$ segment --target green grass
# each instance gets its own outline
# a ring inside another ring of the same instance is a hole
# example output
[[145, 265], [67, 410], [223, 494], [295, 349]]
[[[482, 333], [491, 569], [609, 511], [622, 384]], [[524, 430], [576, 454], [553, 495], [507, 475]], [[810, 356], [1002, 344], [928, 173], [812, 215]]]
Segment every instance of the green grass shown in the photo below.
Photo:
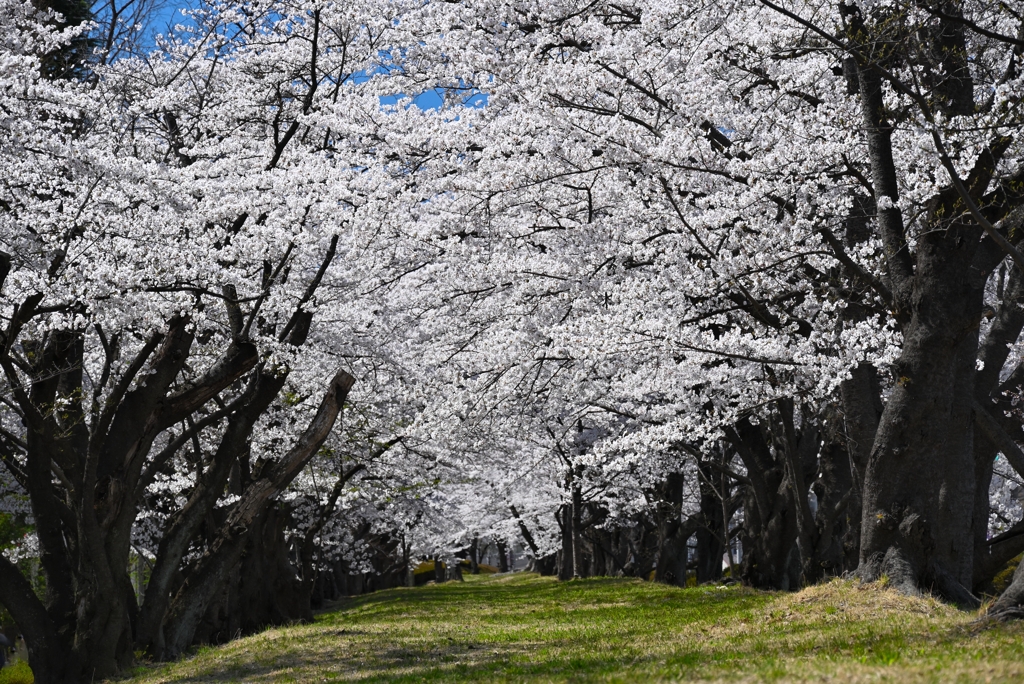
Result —
[[275, 629], [216, 648], [205, 648], [183, 662], [141, 669], [132, 683], [243, 681], [247, 682], [596, 681], [825, 681], [1024, 681], [1024, 624], [979, 627], [976, 614], [961, 612], [930, 599], [909, 598], [884, 588], [837, 581], [793, 594], [776, 594], [735, 587], [676, 588], [628, 579], [594, 579], [563, 583], [529, 574], [468, 578], [467, 582], [381, 592], [345, 602], [338, 610], [320, 615], [314, 624]]
[[31, 670], [26, 662], [22, 661], [8, 662], [6, 667], [0, 669], [0, 684], [33, 684], [34, 679]]

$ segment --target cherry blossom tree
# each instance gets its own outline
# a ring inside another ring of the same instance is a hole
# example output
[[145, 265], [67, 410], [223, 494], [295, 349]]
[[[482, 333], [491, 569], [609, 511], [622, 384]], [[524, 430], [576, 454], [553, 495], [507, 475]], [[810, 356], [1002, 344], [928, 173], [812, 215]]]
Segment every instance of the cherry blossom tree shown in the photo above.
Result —
[[[1024, 468], [1018, 412], [1023, 257], [1020, 252], [1020, 18], [1006, 4], [741, 0], [707, 3], [545, 1], [204, 3], [147, 53], [116, 2], [97, 14], [106, 32], [72, 27], [20, 0], [0, 0], [14, 22], [1, 29], [0, 120], [3, 321], [0, 436], [7, 488], [28, 496], [48, 595], [37, 602], [13, 562], [0, 561], [0, 599], [23, 624], [43, 681], [112, 674], [128, 662], [135, 644], [169, 658], [211, 633], [244, 565], [255, 597], [275, 571], [259, 552], [296, 549], [300, 614], [308, 615], [313, 587], [340, 559], [400, 577], [416, 557], [450, 559], [484, 543], [517, 544], [563, 578], [616, 571], [678, 583], [719, 579], [724, 554], [734, 575], [757, 587], [792, 588], [846, 571], [972, 606], [1024, 544], [1014, 486]], [[137, 603], [128, 570], [130, 557], [144, 552], [152, 566]], [[992, 614], [1019, 615], [1024, 577], [1019, 574]], [[436, 95], [436, 109], [412, 104], [424, 91]], [[76, 56], [84, 36], [96, 52], [87, 62]], [[348, 421], [333, 430], [351, 389]]]
[[[811, 450], [811, 471], [801, 477], [796, 441], [772, 429], [766, 447], [782, 477], [773, 511], [807, 560], [839, 516], [846, 516], [864, 579], [886, 575], [908, 592], [926, 588], [965, 604], [1020, 547], [1017, 535], [988, 541], [989, 479], [997, 450], [1014, 460], [1019, 423], [1003, 421], [998, 403], [1013, 386], [1016, 366], [1016, 225], [1018, 21], [1004, 6], [986, 3], [941, 5], [740, 2], [710, 5], [564, 3], [454, 5], [424, 9], [423, 48], [465, 92], [485, 91], [489, 100], [457, 187], [462, 193], [462, 226], [450, 233], [486, 267], [451, 296], [510, 302], [513, 321], [530, 306], [530, 321], [483, 339], [474, 326], [465, 326], [463, 357], [476, 354], [481, 371], [506, 378], [541, 360], [581, 372], [566, 383], [583, 403], [644, 417], [628, 439], [643, 435], [655, 452], [673, 443], [721, 438], [765, 406], [795, 417], [789, 396], [813, 412], [793, 425], [825, 424], [832, 406], [847, 424], [826, 442], [841, 448]], [[845, 472], [827, 510], [824, 519], [808, 511], [808, 475]], [[589, 382], [619, 373], [634, 382], [605, 402], [612, 385]], [[509, 354], [501, 364], [492, 361], [500, 343]], [[468, 268], [462, 259], [457, 272], [465, 284]]]
[[[192, 642], [198, 623], [279, 496], [325, 444], [355, 379], [343, 366], [357, 372], [374, 291], [361, 289], [371, 279], [387, 281], [416, 258], [415, 245], [401, 247], [406, 213], [424, 200], [416, 179], [436, 173], [416, 143], [419, 111], [384, 113], [379, 105], [386, 71], [383, 40], [400, 8], [203, 5], [179, 31], [163, 38], [158, 53], [90, 63], [87, 78], [45, 79], [40, 59], [76, 36], [76, 29], [56, 30], [61, 18], [12, 1], [13, 26], [5, 25], [4, 162], [10, 172], [3, 183], [4, 463], [29, 497], [48, 591], [37, 601], [12, 564], [2, 561], [4, 601], [26, 633], [39, 682], [111, 675], [130, 661], [135, 643], [162, 657], [175, 656]], [[134, 524], [151, 487], [169, 484], [179, 492], [161, 527], [148, 585], [138, 606], [127, 574]], [[220, 502], [232, 475], [235, 481], [223, 520], [199, 550], [194, 543], [199, 525]], [[317, 312], [333, 301], [334, 324], [322, 334], [312, 326]], [[187, 560], [185, 582], [171, 583]], [[188, 461], [188, 476], [174, 468]], [[385, 126], [399, 136], [387, 142]]]

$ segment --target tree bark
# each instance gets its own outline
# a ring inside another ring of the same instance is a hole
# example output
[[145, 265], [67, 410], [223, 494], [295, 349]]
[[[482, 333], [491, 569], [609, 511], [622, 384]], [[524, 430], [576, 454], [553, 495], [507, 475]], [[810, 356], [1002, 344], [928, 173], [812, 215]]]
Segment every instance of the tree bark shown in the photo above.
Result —
[[496, 547], [498, 556], [499, 570], [502, 573], [506, 573], [510, 571], [508, 559], [508, 548], [504, 540], [498, 539], [496, 542]]
[[573, 553], [571, 513], [571, 506], [564, 504], [559, 507], [559, 514], [557, 518], [561, 534], [561, 548], [559, 554], [558, 572], [557, 575], [559, 580], [566, 581], [572, 579], [573, 559]]
[[583, 540], [583, 505], [581, 488], [576, 477], [573, 482], [571, 504], [571, 527], [573, 560], [572, 567], [573, 578], [581, 578], [587, 575], [584, 565]]
[[279, 461], [266, 464], [263, 470], [244, 491], [241, 498], [235, 505], [211, 546], [197, 562], [196, 568], [176, 594], [169, 609], [165, 626], [165, 656], [174, 657], [181, 653], [190, 643], [201, 618], [214, 595], [221, 590], [230, 570], [238, 561], [245, 547], [248, 531], [271, 502], [301, 471], [327, 438], [355, 379], [344, 371], [338, 371], [331, 382], [316, 414], [293, 448]]
[[799, 586], [799, 564], [794, 564], [794, 557], [798, 556], [797, 541], [798, 536], [797, 511], [792, 499], [791, 488], [786, 479], [786, 468], [772, 454], [764, 426], [755, 426], [746, 418], [737, 423], [727, 434], [745, 466], [749, 483], [745, 486], [743, 530], [741, 536], [743, 551], [741, 574], [744, 583], [759, 588], [789, 590]]
[[992, 619], [1003, 621], [1024, 619], [1024, 561], [1017, 566], [1009, 587], [1003, 592], [989, 610], [987, 616]]
[[181, 561], [193, 540], [197, 530], [219, 499], [232, 469], [247, 453], [252, 429], [263, 413], [270, 405], [283, 387], [286, 375], [272, 376], [256, 371], [253, 381], [255, 389], [239, 410], [232, 414], [210, 466], [202, 475], [184, 507], [174, 515], [160, 542], [143, 599], [136, 635], [137, 643], [156, 659], [162, 659], [164, 652], [163, 622], [170, 604], [172, 580], [178, 572]]
[[961, 228], [965, 235], [944, 238], [936, 233], [923, 236], [918, 244], [918, 278], [911, 321], [905, 331], [904, 346], [897, 365], [898, 379], [883, 413], [866, 471], [859, 575], [869, 582], [885, 574], [895, 586], [913, 594], [926, 587], [957, 603], [973, 606], [976, 602], [968, 587], [972, 586], [973, 558], [972, 514], [974, 509], [973, 397], [977, 336], [983, 278], [972, 282], [966, 277], [979, 232]]
[[[982, 229], [961, 218], [952, 192], [938, 198], [917, 245], [915, 260], [911, 262], [900, 209], [897, 173], [892, 154], [892, 129], [884, 107], [881, 78], [875, 65], [866, 61], [859, 66], [859, 88], [875, 196], [888, 199], [888, 206], [878, 209], [878, 222], [886, 254], [896, 313], [903, 330], [903, 348], [894, 369], [895, 385], [883, 412], [865, 472], [859, 575], [868, 582], [884, 575], [899, 589], [915, 594], [926, 588], [958, 604], [976, 605], [976, 598], [971, 594], [974, 542], [972, 533], [975, 487], [972, 403], [982, 295], [987, 273], [972, 269]], [[987, 186], [987, 178], [977, 178], [972, 187]]]
[[658, 533], [658, 547], [654, 577], [655, 581], [686, 587], [688, 556], [687, 541], [698, 528], [699, 515], [688, 519], [684, 522], [682, 518], [682, 507], [684, 479], [681, 472], [669, 473], [655, 490], [657, 500], [654, 509]]
[[698, 584], [720, 580], [723, 572], [722, 564], [725, 548], [728, 522], [725, 518], [726, 510], [724, 499], [728, 499], [727, 488], [728, 484], [723, 473], [712, 465], [711, 460], [721, 456], [712, 453], [708, 459], [698, 462], [700, 524], [696, 530], [696, 580]]
[[38, 684], [71, 684], [78, 681], [76, 664], [68, 661], [74, 657], [66, 640], [58, 634], [45, 606], [37, 597], [31, 585], [18, 568], [5, 557], [0, 554], [0, 602], [11, 614], [24, 637], [28, 649], [30, 665], [33, 669], [34, 681]]

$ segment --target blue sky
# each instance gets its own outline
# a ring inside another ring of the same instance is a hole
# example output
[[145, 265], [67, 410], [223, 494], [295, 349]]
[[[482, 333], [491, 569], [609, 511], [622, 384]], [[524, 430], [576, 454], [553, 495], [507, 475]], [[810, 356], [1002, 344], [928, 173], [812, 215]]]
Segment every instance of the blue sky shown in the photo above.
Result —
[[[168, 27], [178, 23], [182, 23], [187, 20], [179, 11], [194, 5], [188, 0], [165, 0], [164, 4], [156, 6], [150, 28], [153, 35], [166, 31]], [[412, 104], [424, 110], [439, 108], [444, 100], [440, 90], [429, 90], [413, 97]], [[391, 96], [382, 97], [380, 103], [383, 108], [396, 105], [406, 95], [401, 93]], [[486, 103], [486, 96], [480, 95], [470, 99], [473, 106], [480, 106]], [[359, 80], [358, 74], [355, 79]]]

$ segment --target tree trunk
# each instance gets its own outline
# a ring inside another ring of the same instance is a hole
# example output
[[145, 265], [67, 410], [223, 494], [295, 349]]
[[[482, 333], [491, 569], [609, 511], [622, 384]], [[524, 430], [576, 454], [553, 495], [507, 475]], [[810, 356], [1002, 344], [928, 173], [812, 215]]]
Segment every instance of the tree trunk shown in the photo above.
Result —
[[[852, 513], [851, 501], [859, 501], [860, 493], [854, 485], [853, 470], [844, 441], [838, 434], [831, 437], [827, 435], [819, 457], [820, 477], [811, 485], [817, 501], [817, 509], [814, 520], [815, 528], [814, 548], [807, 552], [818, 576], [816, 580], [807, 577], [806, 581], [819, 581], [821, 577], [839, 575], [856, 568], [858, 562], [860, 514], [859, 506]], [[840, 425], [839, 419], [834, 415], [829, 418], [828, 426]]]
[[[978, 335], [985, 275], [973, 269], [981, 229], [958, 220], [923, 234], [918, 242], [915, 281], [902, 352], [895, 366], [896, 382], [882, 415], [865, 474], [859, 575], [868, 582], [884, 575], [899, 589], [914, 594], [925, 588], [967, 607], [978, 603], [968, 588], [972, 586], [974, 540], [972, 532], [975, 489], [974, 425], [973, 411]], [[952, 208], [943, 202], [935, 212], [937, 217], [954, 215]], [[876, 179], [880, 194], [896, 192]], [[873, 143], [872, 148], [888, 144], [888, 138]], [[868, 139], [883, 137], [877, 131]]]
[[[239, 565], [240, 572], [239, 595], [241, 613], [240, 625], [242, 633], [253, 633], [269, 626], [312, 621], [312, 616], [308, 596], [304, 596], [301, 579], [297, 578], [290, 557], [290, 551], [285, 532], [290, 514], [282, 504], [278, 503], [269, 508], [249, 534], [249, 543]], [[230, 639], [233, 634], [225, 629], [224, 640]]]
[[990, 608], [988, 614], [990, 618], [1003, 621], [1024, 619], [1024, 562], [1020, 562], [1016, 568], [1010, 585]]
[[37, 597], [31, 585], [14, 564], [0, 553], [0, 602], [11, 614], [24, 637], [29, 655], [29, 661], [37, 684], [72, 684], [78, 681], [78, 668], [72, 660], [73, 655], [65, 638], [58, 634], [43, 604]]
[[460, 560], [456, 559], [448, 569], [447, 574], [447, 578], [452, 581], [464, 582]]
[[[848, 456], [851, 481], [851, 495], [847, 507], [847, 514], [850, 520], [850, 535], [844, 565], [849, 566], [851, 562], [855, 565], [859, 562], [862, 510], [863, 484], [868, 461], [883, 408], [877, 368], [869, 364], [860, 364], [851, 370], [851, 377], [841, 384], [840, 391], [845, 432], [846, 450]], [[836, 471], [837, 478], [842, 476]]]
[[797, 554], [798, 514], [791, 493], [792, 488], [786, 479], [786, 466], [775, 459], [769, 445], [764, 426], [755, 426], [747, 419], [742, 419], [729, 432], [729, 438], [747, 469], [749, 484], [745, 485], [743, 530], [741, 536], [743, 547], [741, 574], [744, 583], [757, 588], [789, 590], [799, 586], [799, 567], [793, 573], [793, 557]]
[[539, 550], [531, 533], [515, 507], [516, 506], [510, 506], [510, 511], [516, 520], [521, 533], [524, 540], [527, 544], [531, 552], [533, 559], [539, 558]]
[[508, 549], [504, 540], [500, 539], [496, 540], [499, 568], [501, 573], [506, 573], [510, 571], [508, 559]]
[[899, 375], [881, 420], [865, 476], [860, 565], [859, 575], [870, 582], [885, 574], [896, 587], [913, 594], [926, 587], [951, 600], [968, 606], [978, 603], [968, 588], [972, 586], [973, 558], [974, 465], [972, 403], [977, 340], [975, 311], [980, 310], [981, 281], [973, 293], [965, 278], [965, 253], [933, 233], [920, 239], [918, 263], [920, 285], [916, 291], [913, 319], [906, 332], [903, 349], [896, 366]]
[[657, 499], [654, 512], [657, 521], [658, 537], [658, 548], [654, 577], [655, 581], [686, 587], [686, 571], [688, 560], [688, 551], [687, 542], [697, 528], [696, 518], [688, 519], [684, 525], [681, 519], [684, 480], [682, 473], [675, 472], [669, 474], [655, 491]]
[[[720, 580], [722, 575], [722, 563], [725, 547], [725, 538], [722, 533], [727, 522], [724, 518], [723, 495], [726, 484], [725, 479], [720, 471], [713, 468], [707, 459], [698, 463], [698, 469], [700, 500], [700, 524], [696, 530], [696, 584]], [[716, 457], [712, 454], [709, 459]]]
[[[975, 551], [973, 580], [976, 591], [990, 592], [992, 579], [1007, 566], [1010, 561], [1024, 551], [1024, 521], [1019, 521], [1008, 530], [991, 539], [987, 539], [987, 520], [990, 506], [987, 488], [992, 476], [992, 462], [975, 462], [984, 478], [985, 488], [984, 507], [976, 501], [975, 512]], [[1018, 474], [1024, 472], [1024, 453], [996, 418], [979, 402], [975, 402], [975, 423], [984, 439], [980, 437], [976, 442], [976, 459], [980, 450], [991, 444], [998, 444], [1003, 455], [1011, 464]], [[984, 540], [978, 543], [979, 529], [984, 524]], [[982, 458], [994, 459], [993, 454], [983, 454]], [[976, 492], [981, 486], [976, 485]]]
[[578, 480], [574, 480], [572, 489], [571, 512], [572, 558], [572, 578], [581, 578], [587, 575], [584, 565], [583, 540], [583, 511], [582, 492]]
[[221, 496], [230, 473], [240, 460], [247, 459], [249, 441], [253, 427], [284, 386], [287, 375], [273, 376], [257, 371], [253, 379], [254, 388], [250, 397], [244, 400], [238, 411], [231, 415], [210, 467], [203, 473], [184, 507], [175, 514], [160, 541], [142, 604], [136, 635], [137, 643], [156, 659], [162, 659], [164, 648], [163, 624], [171, 599], [171, 582], [178, 572], [182, 559], [195, 537], [195, 533]]
[[[313, 591], [317, 575], [317, 570], [314, 564], [315, 540], [326, 524], [334, 514], [344, 486], [354, 475], [365, 469], [365, 464], [356, 464], [347, 471], [340, 473], [317, 520], [304, 532], [299, 549], [301, 585], [300, 603], [307, 606], [302, 618], [312, 620]], [[408, 547], [403, 543], [403, 568], [408, 568]]]
[[235, 505], [211, 546], [197, 562], [196, 567], [176, 594], [169, 609], [165, 625], [165, 656], [174, 657], [182, 652], [191, 642], [196, 629], [210, 602], [221, 589], [244, 551], [250, 529], [272, 501], [301, 471], [326, 440], [355, 379], [343, 371], [339, 371], [332, 380], [316, 414], [294, 446], [280, 461], [269, 462], [242, 494], [241, 498]]
[[[881, 77], [873, 63], [859, 65], [859, 88], [875, 196], [889, 201], [877, 214], [894, 296], [894, 308], [903, 333], [903, 348], [894, 369], [896, 382], [880, 421], [865, 472], [859, 575], [868, 582], [884, 575], [897, 587], [912, 594], [926, 588], [962, 605], [977, 605], [971, 592], [974, 542], [972, 533], [975, 487], [972, 410], [981, 305], [987, 271], [972, 270], [982, 230], [964, 219], [954, 192], [946, 191], [934, 204], [911, 261], [898, 202], [899, 186], [892, 150], [892, 124], [887, 120]], [[992, 174], [983, 172], [971, 181], [972, 191], [983, 190]]]
[[559, 553], [558, 576], [559, 580], [566, 581], [572, 578], [573, 560], [572, 526], [571, 519], [571, 506], [564, 504], [559, 507], [559, 514], [557, 518], [559, 524], [561, 535], [561, 548]]
[[556, 553], [543, 557], [532, 559], [528, 570], [538, 573], [542, 576], [557, 576], [558, 572], [558, 558]]
[[982, 368], [977, 373], [975, 392], [975, 424], [977, 431], [974, 446], [975, 480], [975, 508], [973, 513], [974, 555], [973, 589], [976, 593], [990, 592], [992, 579], [1005, 567], [1007, 562], [1024, 550], [1024, 535], [1003, 538], [992, 544], [989, 539], [990, 488], [996, 454], [1002, 450], [1020, 475], [1024, 475], [1024, 457], [1013, 458], [1020, 451], [1015, 442], [1022, 437], [1019, 419], [1005, 416], [1014, 407], [1006, 393], [1019, 390], [1023, 366], [1019, 364], [1011, 373], [1004, 384], [1000, 385], [1000, 375], [1013, 343], [1017, 340], [1024, 326], [1024, 274], [1011, 264], [1004, 285], [997, 294], [1001, 300], [979, 353]]

